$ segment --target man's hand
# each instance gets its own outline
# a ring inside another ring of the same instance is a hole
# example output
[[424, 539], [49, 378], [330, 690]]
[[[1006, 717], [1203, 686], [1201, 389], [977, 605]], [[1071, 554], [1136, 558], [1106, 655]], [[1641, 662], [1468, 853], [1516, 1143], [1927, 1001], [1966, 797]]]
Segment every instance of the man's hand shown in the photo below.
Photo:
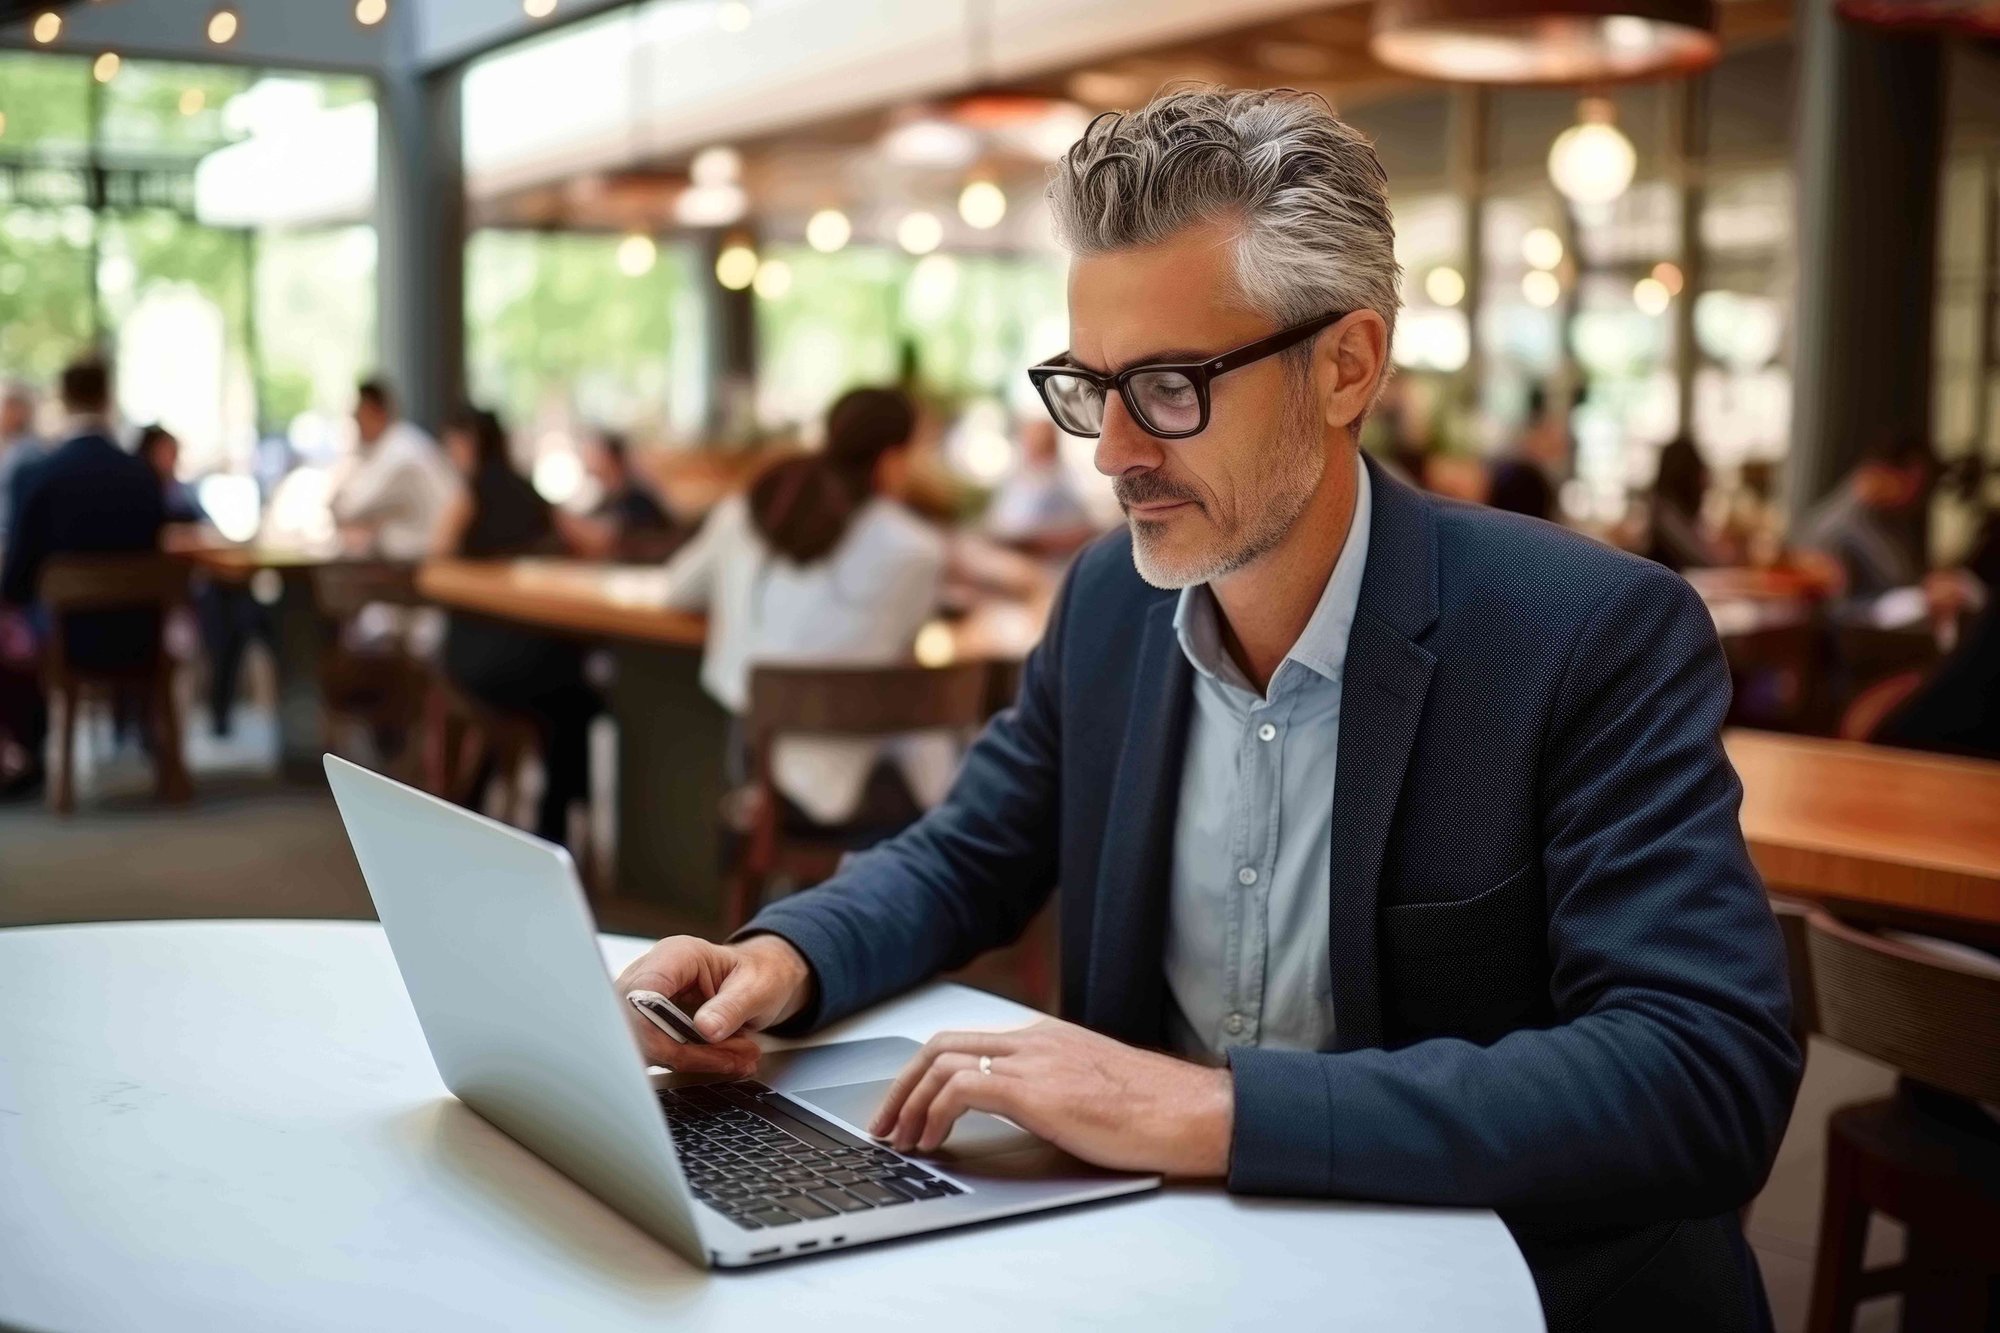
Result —
[[638, 989], [652, 990], [667, 996], [691, 1016], [711, 1045], [688, 1045], [675, 1040], [628, 1006], [627, 1018], [647, 1062], [685, 1073], [721, 1073], [743, 1078], [755, 1072], [760, 1050], [748, 1033], [773, 1026], [801, 1010], [811, 996], [812, 976], [808, 963], [787, 941], [775, 935], [756, 935], [735, 944], [719, 945], [687, 935], [665, 938], [620, 973], [614, 987], [621, 998]]
[[[1046, 1018], [1022, 1029], [1000, 1032], [943, 1032], [932, 1038], [895, 1080], [869, 1131], [902, 1152], [934, 1153], [968, 1109], [1000, 1115], [1082, 1159], [1105, 1167], [1191, 1177], [1226, 1175], [1233, 1118], [1233, 1084], [1229, 1072], [1130, 1047], [1070, 1023]], [[980, 1057], [990, 1057], [990, 1073], [981, 1072]]]

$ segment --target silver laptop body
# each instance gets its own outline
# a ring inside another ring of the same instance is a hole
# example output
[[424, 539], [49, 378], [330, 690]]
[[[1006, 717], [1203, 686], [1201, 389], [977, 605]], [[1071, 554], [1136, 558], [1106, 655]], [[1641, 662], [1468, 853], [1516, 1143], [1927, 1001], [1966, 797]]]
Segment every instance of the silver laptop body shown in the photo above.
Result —
[[[904, 1038], [843, 1042], [767, 1055], [752, 1083], [648, 1073], [609, 978], [576, 870], [565, 850], [329, 755], [324, 763], [348, 835], [438, 1070], [448, 1088], [479, 1114], [691, 1261], [706, 1266], [742, 1266], [1154, 1189], [1160, 1178], [1097, 1170], [996, 1117], [969, 1114], [934, 1158], [900, 1159], [867, 1139], [863, 1129], [891, 1079], [918, 1047]], [[812, 1198], [834, 1201], [830, 1216], [757, 1224], [736, 1191], [742, 1177], [755, 1189], [768, 1154], [781, 1150], [819, 1174]], [[841, 1190], [824, 1184], [828, 1166], [854, 1165], [858, 1181]], [[868, 1204], [892, 1193], [919, 1197]]]

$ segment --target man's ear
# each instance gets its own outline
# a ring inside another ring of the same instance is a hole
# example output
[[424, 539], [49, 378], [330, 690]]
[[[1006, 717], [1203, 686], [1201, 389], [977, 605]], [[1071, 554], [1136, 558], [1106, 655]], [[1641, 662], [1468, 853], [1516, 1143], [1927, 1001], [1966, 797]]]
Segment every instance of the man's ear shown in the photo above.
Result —
[[1389, 367], [1390, 343], [1387, 325], [1378, 313], [1365, 309], [1351, 313], [1321, 335], [1315, 350], [1323, 418], [1328, 427], [1352, 430], [1365, 416]]

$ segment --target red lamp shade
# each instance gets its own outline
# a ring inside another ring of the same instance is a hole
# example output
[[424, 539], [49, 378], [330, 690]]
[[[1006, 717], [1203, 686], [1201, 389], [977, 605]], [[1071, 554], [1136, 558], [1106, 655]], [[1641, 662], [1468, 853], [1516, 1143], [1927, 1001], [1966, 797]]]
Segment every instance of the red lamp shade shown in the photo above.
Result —
[[1371, 53], [1381, 63], [1410, 74], [1447, 81], [1505, 84], [1596, 84], [1693, 73], [1714, 63], [1720, 51], [1715, 0], [1376, 0], [1371, 41]]

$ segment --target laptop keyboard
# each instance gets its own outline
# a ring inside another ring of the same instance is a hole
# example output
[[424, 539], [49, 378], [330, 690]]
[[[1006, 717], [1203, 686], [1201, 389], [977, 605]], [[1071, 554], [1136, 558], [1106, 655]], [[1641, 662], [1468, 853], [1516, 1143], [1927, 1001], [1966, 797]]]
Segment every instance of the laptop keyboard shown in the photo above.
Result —
[[957, 1195], [964, 1191], [893, 1152], [860, 1139], [782, 1099], [764, 1084], [748, 1080], [662, 1090], [658, 1093], [687, 1180], [697, 1198], [745, 1229], [757, 1230]]

